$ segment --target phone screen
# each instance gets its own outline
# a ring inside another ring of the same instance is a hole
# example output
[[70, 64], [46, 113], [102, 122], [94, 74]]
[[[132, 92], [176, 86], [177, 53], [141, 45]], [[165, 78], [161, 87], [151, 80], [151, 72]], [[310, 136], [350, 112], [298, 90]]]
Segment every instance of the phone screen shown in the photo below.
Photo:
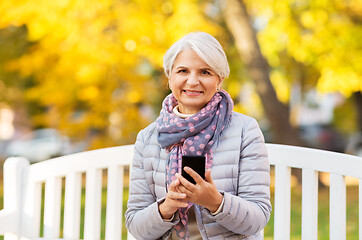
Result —
[[184, 155], [186, 156], [182, 156], [182, 176], [184, 177], [190, 182], [194, 184], [196, 184], [195, 180], [187, 173], [184, 171], [184, 167], [187, 166], [191, 168], [196, 172], [204, 179], [205, 179], [205, 156], [194, 156]]

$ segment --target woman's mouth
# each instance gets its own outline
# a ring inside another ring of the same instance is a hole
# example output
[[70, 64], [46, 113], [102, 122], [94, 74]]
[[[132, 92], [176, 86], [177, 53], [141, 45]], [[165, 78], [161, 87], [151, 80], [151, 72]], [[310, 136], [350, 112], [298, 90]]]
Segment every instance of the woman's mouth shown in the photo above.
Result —
[[203, 91], [189, 90], [183, 90], [184, 93], [189, 96], [197, 96], [203, 93]]

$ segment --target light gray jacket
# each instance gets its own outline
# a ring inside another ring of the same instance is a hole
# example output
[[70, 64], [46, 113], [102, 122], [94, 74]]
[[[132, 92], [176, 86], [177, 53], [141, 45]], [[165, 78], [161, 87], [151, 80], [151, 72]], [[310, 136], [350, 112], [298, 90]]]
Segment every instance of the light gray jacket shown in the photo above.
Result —
[[[195, 205], [195, 214], [198, 226], [203, 239], [242, 239], [253, 240], [263, 239], [260, 232], [268, 222], [271, 210], [269, 185], [270, 181], [268, 158], [263, 136], [255, 119], [233, 111], [230, 123], [224, 130], [218, 141], [213, 145], [212, 177], [218, 190], [224, 195], [224, 206], [222, 212], [214, 216], [204, 207]], [[139, 132], [135, 145], [135, 154], [132, 166], [130, 192], [126, 214], [126, 225], [130, 233], [138, 239], [168, 239], [170, 235], [170, 230], [179, 220], [177, 213], [172, 222], [163, 221], [158, 210], [158, 204], [162, 202], [166, 196], [165, 181], [165, 166], [167, 155], [165, 149], [161, 149], [157, 141], [157, 132], [155, 122]]]

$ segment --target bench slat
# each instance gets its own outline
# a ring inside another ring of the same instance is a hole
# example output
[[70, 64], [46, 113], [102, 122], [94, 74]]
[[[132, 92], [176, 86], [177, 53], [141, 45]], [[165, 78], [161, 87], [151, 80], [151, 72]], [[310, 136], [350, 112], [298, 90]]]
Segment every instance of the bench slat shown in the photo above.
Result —
[[101, 208], [102, 186], [102, 169], [91, 169], [86, 172], [86, 185], [85, 208], [84, 231], [84, 239], [100, 239], [101, 212]]
[[61, 177], [53, 177], [55, 178], [48, 179], [45, 184], [45, 188], [44, 209], [44, 237], [49, 238], [58, 238], [60, 231], [60, 222], [61, 200]]
[[122, 220], [123, 212], [122, 214], [123, 193], [123, 189], [124, 185], [123, 178], [124, 168], [116, 165], [112, 165], [114, 166], [109, 167], [108, 171], [107, 194], [107, 199], [106, 222], [106, 231], [105, 236], [107, 240], [117, 239], [121, 239], [122, 227]]
[[39, 237], [40, 224], [41, 214], [41, 200], [42, 184], [38, 182], [38, 183], [29, 184], [27, 190], [24, 206], [24, 216], [33, 216], [30, 218], [23, 217], [22, 220], [22, 226], [24, 226], [24, 232], [27, 236], [32, 237]]
[[303, 169], [302, 172], [302, 240], [318, 240], [318, 172], [310, 169]]
[[345, 180], [343, 176], [338, 174], [330, 174], [330, 240], [346, 240], [346, 185]]
[[65, 190], [64, 211], [64, 228], [63, 235], [65, 239], [75, 239], [79, 238], [80, 234], [79, 229], [80, 231], [80, 220], [81, 198], [81, 173], [71, 173], [66, 176]]
[[275, 225], [274, 234], [274, 239], [283, 240], [290, 240], [290, 213], [291, 191], [291, 168], [286, 166], [281, 165], [277, 165], [275, 168], [275, 196], [274, 227]]

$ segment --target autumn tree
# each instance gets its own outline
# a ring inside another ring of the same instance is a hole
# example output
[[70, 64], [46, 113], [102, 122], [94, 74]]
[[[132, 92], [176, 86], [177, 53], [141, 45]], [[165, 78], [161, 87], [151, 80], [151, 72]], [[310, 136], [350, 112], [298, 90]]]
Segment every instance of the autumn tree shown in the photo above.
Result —
[[18, 27], [10, 26], [0, 30], [0, 108], [4, 107], [9, 108], [10, 105], [15, 112], [16, 117], [14, 120], [17, 125], [23, 126], [24, 130], [30, 127], [28, 121], [25, 120], [28, 118], [28, 110], [32, 112], [32, 103], [27, 101], [24, 96], [22, 89], [26, 88], [32, 85], [32, 77], [22, 77], [16, 73], [7, 71], [6, 66], [7, 62], [11, 61], [19, 57], [31, 47], [31, 42], [26, 40], [27, 31], [25, 27]]
[[235, 0], [227, 0], [224, 9], [224, 17], [230, 31], [234, 37], [237, 48], [249, 72], [250, 77], [254, 81], [258, 95], [259, 95], [265, 111], [266, 115], [270, 122], [274, 135], [274, 142], [296, 145], [301, 145], [301, 142], [298, 137], [296, 130], [291, 125], [289, 121], [289, 115], [288, 108], [282, 103], [278, 99], [269, 77], [269, 64], [262, 55], [255, 31], [252, 26], [246, 7], [243, 1]]
[[[288, 109], [287, 105], [293, 84], [300, 84], [304, 90], [314, 88], [321, 92], [339, 92], [347, 98], [354, 94], [357, 100], [362, 88], [361, 55], [362, 45], [360, 39], [362, 32], [361, 21], [362, 11], [358, 0], [347, 1], [268, 1], [264, 0], [252, 1], [229, 0], [222, 2], [221, 7], [226, 24], [234, 38], [240, 54], [249, 72], [250, 77], [254, 82], [267, 116], [275, 133], [276, 141], [295, 145], [296, 136], [289, 123]], [[361, 112], [361, 103], [357, 103], [357, 112]], [[287, 93], [283, 95], [282, 89], [286, 89]]]
[[[9, 58], [1, 54], [0, 89], [4, 89], [1, 101], [23, 98], [23, 103], [32, 105], [29, 121], [33, 127], [51, 126], [62, 130], [67, 134], [85, 138], [90, 133], [98, 137], [93, 147], [99, 147], [132, 142], [138, 130], [156, 118], [162, 100], [167, 93], [166, 80], [162, 72], [162, 56], [170, 45], [189, 31], [199, 30], [208, 32], [217, 37], [225, 48], [232, 70], [231, 77], [223, 84], [236, 101], [236, 110], [244, 111], [237, 98], [246, 78], [242, 76], [245, 65], [261, 100], [265, 114], [271, 123], [276, 141], [291, 144], [299, 144], [293, 128], [289, 124], [289, 114], [288, 103], [292, 84], [299, 82], [305, 89], [317, 86], [319, 91], [338, 91], [348, 97], [361, 91], [361, 40], [360, 10], [358, 0], [344, 1], [235, 1], [158, 0], [154, 1], [136, 0], [129, 1], [117, 0], [31, 1], [8, 0], [0, 2], [0, 29], [24, 29], [19, 38], [24, 45], [18, 53]], [[225, 20], [228, 29], [222, 28]], [[220, 18], [219, 11], [226, 13]]]
[[161, 107], [161, 101], [167, 92], [165, 81], [162, 72], [162, 58], [164, 53], [171, 44], [190, 31], [203, 30], [215, 35], [221, 29], [206, 21], [195, 0], [153, 1], [138, 0], [132, 1], [104, 0], [46, 1], [26, 1], [10, 0], [0, 2], [0, 28], [15, 27], [27, 29], [26, 41], [34, 43], [23, 55], [5, 62], [4, 67], [7, 72], [16, 72], [23, 78], [33, 78], [33, 85], [19, 88], [27, 101], [36, 103], [43, 111], [39, 111], [32, 115], [31, 121], [34, 127], [46, 126], [60, 129], [69, 135], [84, 138], [96, 136], [93, 148], [133, 142], [138, 131], [155, 118], [153, 106]]

